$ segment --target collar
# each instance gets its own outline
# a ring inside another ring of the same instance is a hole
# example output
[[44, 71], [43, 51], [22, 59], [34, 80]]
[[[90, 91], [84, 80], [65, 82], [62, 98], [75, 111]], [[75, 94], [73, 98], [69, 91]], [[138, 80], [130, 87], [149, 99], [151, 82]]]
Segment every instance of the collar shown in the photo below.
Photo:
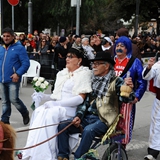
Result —
[[16, 42], [13, 38], [13, 42], [12, 40], [9, 44], [5, 44], [4, 42], [4, 47], [7, 48], [11, 45], [15, 43]]

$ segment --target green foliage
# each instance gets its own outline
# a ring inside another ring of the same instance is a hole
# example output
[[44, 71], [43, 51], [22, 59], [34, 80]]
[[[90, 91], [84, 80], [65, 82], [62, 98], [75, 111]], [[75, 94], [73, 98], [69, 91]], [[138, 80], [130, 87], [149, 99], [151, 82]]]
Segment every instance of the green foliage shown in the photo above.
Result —
[[[121, 1], [117, 0], [81, 0], [80, 15], [80, 29], [82, 33], [85, 32], [90, 31], [94, 32], [99, 29], [104, 30], [109, 30], [107, 31], [113, 30], [113, 31], [117, 29], [117, 25], [120, 26], [120, 24], [117, 24], [117, 21], [122, 18], [126, 21], [130, 20], [133, 15], [135, 14], [136, 10], [136, 0], [125, 0]], [[52, 32], [57, 30], [58, 23], [61, 30], [63, 28], [69, 31], [76, 25], [76, 7], [71, 7], [71, 0], [31, 0], [33, 8], [33, 30], [37, 29], [40, 33], [44, 28], [51, 28]], [[139, 0], [140, 4], [139, 9], [139, 22], [143, 22], [148, 21], [152, 18], [158, 18], [158, 8], [160, 8], [159, 0], [149, 1], [151, 0]], [[28, 0], [22, 0], [22, 5], [20, 6], [18, 5], [14, 7], [14, 15], [15, 31], [20, 31], [27, 32], [28, 28]], [[12, 27], [12, 8], [10, 4], [5, 0], [3, 0], [3, 27], [8, 27], [6, 26]]]

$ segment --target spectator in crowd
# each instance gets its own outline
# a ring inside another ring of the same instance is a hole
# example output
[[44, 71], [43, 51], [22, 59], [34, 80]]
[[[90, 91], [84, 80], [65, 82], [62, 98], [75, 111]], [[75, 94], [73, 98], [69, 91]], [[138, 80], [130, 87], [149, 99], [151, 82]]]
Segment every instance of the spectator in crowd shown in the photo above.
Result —
[[23, 46], [25, 46], [25, 42], [26, 38], [25, 34], [20, 34], [19, 36], [19, 40]]
[[33, 49], [34, 50], [29, 41], [27, 40], [25, 40], [24, 44], [25, 42], [25, 48], [28, 54], [30, 60], [31, 59], [35, 59], [35, 53], [33, 53]]
[[109, 37], [104, 37], [101, 43], [102, 50], [105, 51], [110, 49], [113, 44], [113, 43]]
[[1, 121], [7, 124], [10, 124], [11, 108], [11, 103], [15, 106], [22, 116], [24, 125], [28, 124], [30, 119], [29, 116], [29, 112], [24, 104], [19, 98], [19, 89], [21, 80], [21, 76], [25, 73], [26, 73], [29, 67], [29, 59], [25, 49], [21, 44], [19, 41], [15, 42], [14, 31], [10, 28], [6, 28], [2, 31], [4, 46], [0, 46], [0, 57], [1, 55], [0, 64], [0, 86], [2, 94], [2, 112]]
[[144, 48], [144, 52], [151, 52], [151, 37], [148, 35], [147, 35], [143, 38]]
[[47, 52], [49, 47], [46, 43], [46, 40], [42, 39], [40, 44], [39, 46], [38, 53], [41, 66], [40, 75], [41, 76], [47, 78], [45, 79], [49, 79], [50, 77], [50, 71], [49, 73], [48, 69], [51, 68], [49, 60], [49, 54], [51, 53]]
[[[104, 135], [119, 113], [119, 107], [120, 103], [124, 101], [127, 102], [133, 99], [133, 95], [127, 98], [120, 97], [120, 87], [124, 82], [122, 78], [116, 77], [115, 72], [113, 67], [115, 63], [113, 59], [111, 58], [110, 54], [107, 54], [103, 51], [96, 53], [95, 59], [92, 59], [92, 66], [94, 74], [92, 78], [92, 88], [93, 90], [89, 97], [93, 100], [90, 106], [86, 107], [82, 106], [77, 109], [76, 115], [72, 122], [75, 123], [67, 129], [58, 136], [58, 147], [59, 151], [58, 156], [58, 160], [69, 160], [70, 151], [69, 148], [69, 135], [76, 133], [81, 133], [79, 126], [81, 122], [83, 128], [82, 137], [79, 145], [74, 155], [76, 160], [85, 160], [82, 155], [83, 155], [89, 151], [91, 145], [94, 138]], [[125, 83], [131, 87], [133, 87], [131, 78], [126, 78]], [[58, 130], [60, 131], [66, 127], [69, 123], [64, 123], [59, 125]], [[106, 98], [106, 105], [104, 105], [102, 98]], [[99, 108], [98, 104], [101, 105]]]
[[129, 119], [126, 121], [126, 126], [128, 126], [125, 130], [125, 138], [122, 142], [123, 145], [125, 146], [130, 142], [132, 134], [132, 130], [134, 125], [135, 114], [136, 110], [135, 104], [141, 99], [146, 89], [147, 82], [144, 79], [143, 81], [142, 75], [143, 67], [141, 61], [137, 58], [136, 58], [131, 54], [133, 53], [132, 49], [132, 45], [131, 41], [128, 37], [124, 36], [122, 36], [118, 38], [118, 39], [115, 43], [115, 55], [114, 60], [115, 58], [115, 64], [114, 69], [115, 67], [116, 76], [119, 76], [123, 78], [123, 79], [126, 78], [128, 70], [134, 84], [134, 88], [133, 89], [135, 93], [135, 99], [131, 102], [133, 103], [122, 104], [122, 106], [126, 112], [124, 112], [128, 114], [126, 115], [123, 113], [122, 113], [125, 119]]
[[67, 45], [67, 41], [66, 37], [62, 36], [61, 36], [59, 40], [59, 42], [55, 47], [55, 61], [57, 64], [57, 68], [59, 71], [63, 69], [64, 67], [65, 69], [66, 61], [66, 57], [68, 50]]
[[46, 43], [49, 47], [51, 40], [51, 39], [49, 35], [46, 35]]
[[74, 48], [80, 49], [82, 47], [81, 44], [81, 37], [77, 35], [75, 35], [74, 38], [75, 40], [73, 44], [72, 45], [73, 49]]
[[[73, 48], [71, 48], [67, 54], [66, 63], [66, 68], [58, 73], [56, 79], [55, 88], [52, 94], [34, 93], [32, 97], [34, 101], [47, 101], [43, 105], [39, 106], [37, 103], [37, 107], [34, 112], [31, 119], [30, 128], [34, 128], [39, 126], [43, 126], [58, 123], [63, 120], [72, 119], [75, 115], [76, 110], [78, 105], [84, 101], [86, 94], [92, 92], [91, 85], [91, 77], [92, 73], [91, 72], [86, 65], [88, 66], [87, 59], [84, 58], [84, 53], [83, 52]], [[27, 150], [22, 151], [22, 155], [23, 155], [22, 159], [35, 160], [53, 160], [57, 159], [57, 139], [56, 137], [43, 144]], [[26, 147], [32, 146], [45, 140], [57, 133], [57, 125], [56, 125], [36, 130], [29, 131]]]
[[59, 40], [59, 36], [57, 35], [56, 35], [52, 37], [52, 40], [56, 41], [56, 45], [57, 44]]
[[33, 39], [33, 35], [32, 34], [28, 34], [27, 37], [28, 40], [34, 51], [35, 53], [36, 51], [36, 43]]
[[88, 59], [94, 59], [95, 55], [94, 53], [94, 49], [89, 45], [89, 38], [83, 38], [82, 41], [82, 47], [86, 52], [86, 56], [87, 54]]
[[[55, 40], [51, 40], [48, 51], [46, 52], [49, 53], [49, 60], [50, 64], [49, 65], [51, 66], [50, 73], [54, 74], [55, 77], [56, 73], [57, 72], [55, 72], [57, 68], [57, 66], [55, 64], [55, 51], [56, 41]], [[53, 75], [51, 75], [51, 79], [54, 79]]]
[[115, 42], [115, 37], [112, 35], [108, 37], [111, 39], [112, 43], [112, 46]]
[[101, 41], [100, 37], [95, 34], [91, 37], [93, 37], [94, 43], [93, 47], [96, 52], [102, 51], [101, 45]]
[[15, 40], [19, 41], [19, 34], [18, 36], [15, 32], [14, 34]]
[[33, 35], [37, 40], [38, 42], [39, 40], [38, 31], [36, 30], [34, 30]]
[[151, 115], [151, 120], [150, 129], [149, 140], [148, 155], [147, 155], [143, 158], [146, 160], [156, 160], [159, 154], [160, 150], [160, 120], [159, 122], [160, 116], [160, 61], [159, 61], [155, 63], [155, 58], [150, 58], [148, 62], [148, 64], [144, 69], [142, 75], [144, 79], [149, 81], [149, 80], [153, 79], [153, 84], [155, 91], [156, 98], [155, 99], [153, 103]]
[[156, 43], [156, 41], [152, 39], [151, 40], [151, 44], [150, 49], [151, 47], [151, 52], [155, 52], [153, 53], [157, 52]]
[[160, 54], [160, 41], [157, 41], [156, 44], [156, 48], [157, 52], [159, 52]]

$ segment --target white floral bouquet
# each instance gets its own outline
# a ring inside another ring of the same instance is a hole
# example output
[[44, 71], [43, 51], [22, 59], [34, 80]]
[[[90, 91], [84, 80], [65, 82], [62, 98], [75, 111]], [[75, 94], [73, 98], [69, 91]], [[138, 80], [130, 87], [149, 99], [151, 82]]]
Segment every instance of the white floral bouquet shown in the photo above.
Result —
[[[49, 85], [49, 83], [50, 82], [46, 81], [44, 77], [34, 77], [31, 83], [33, 87], [36, 92], [45, 92], [43, 91], [47, 90], [47, 89]], [[35, 102], [33, 102], [31, 106], [31, 107], [34, 111], [35, 107]]]
[[34, 88], [36, 92], [43, 92], [48, 88], [49, 84], [49, 82], [44, 79], [46, 78], [40, 77], [34, 77], [31, 83], [32, 83], [33, 87]]

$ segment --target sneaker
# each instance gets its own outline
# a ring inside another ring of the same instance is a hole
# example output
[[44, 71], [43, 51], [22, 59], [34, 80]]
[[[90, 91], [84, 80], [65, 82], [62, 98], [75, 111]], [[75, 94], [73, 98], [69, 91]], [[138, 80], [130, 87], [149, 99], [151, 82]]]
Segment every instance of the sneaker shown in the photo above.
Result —
[[146, 155], [144, 158], [144, 160], [157, 160], [151, 155]]
[[23, 121], [24, 125], [27, 125], [29, 123], [30, 119], [29, 115], [29, 111], [27, 111], [27, 114], [23, 116]]

